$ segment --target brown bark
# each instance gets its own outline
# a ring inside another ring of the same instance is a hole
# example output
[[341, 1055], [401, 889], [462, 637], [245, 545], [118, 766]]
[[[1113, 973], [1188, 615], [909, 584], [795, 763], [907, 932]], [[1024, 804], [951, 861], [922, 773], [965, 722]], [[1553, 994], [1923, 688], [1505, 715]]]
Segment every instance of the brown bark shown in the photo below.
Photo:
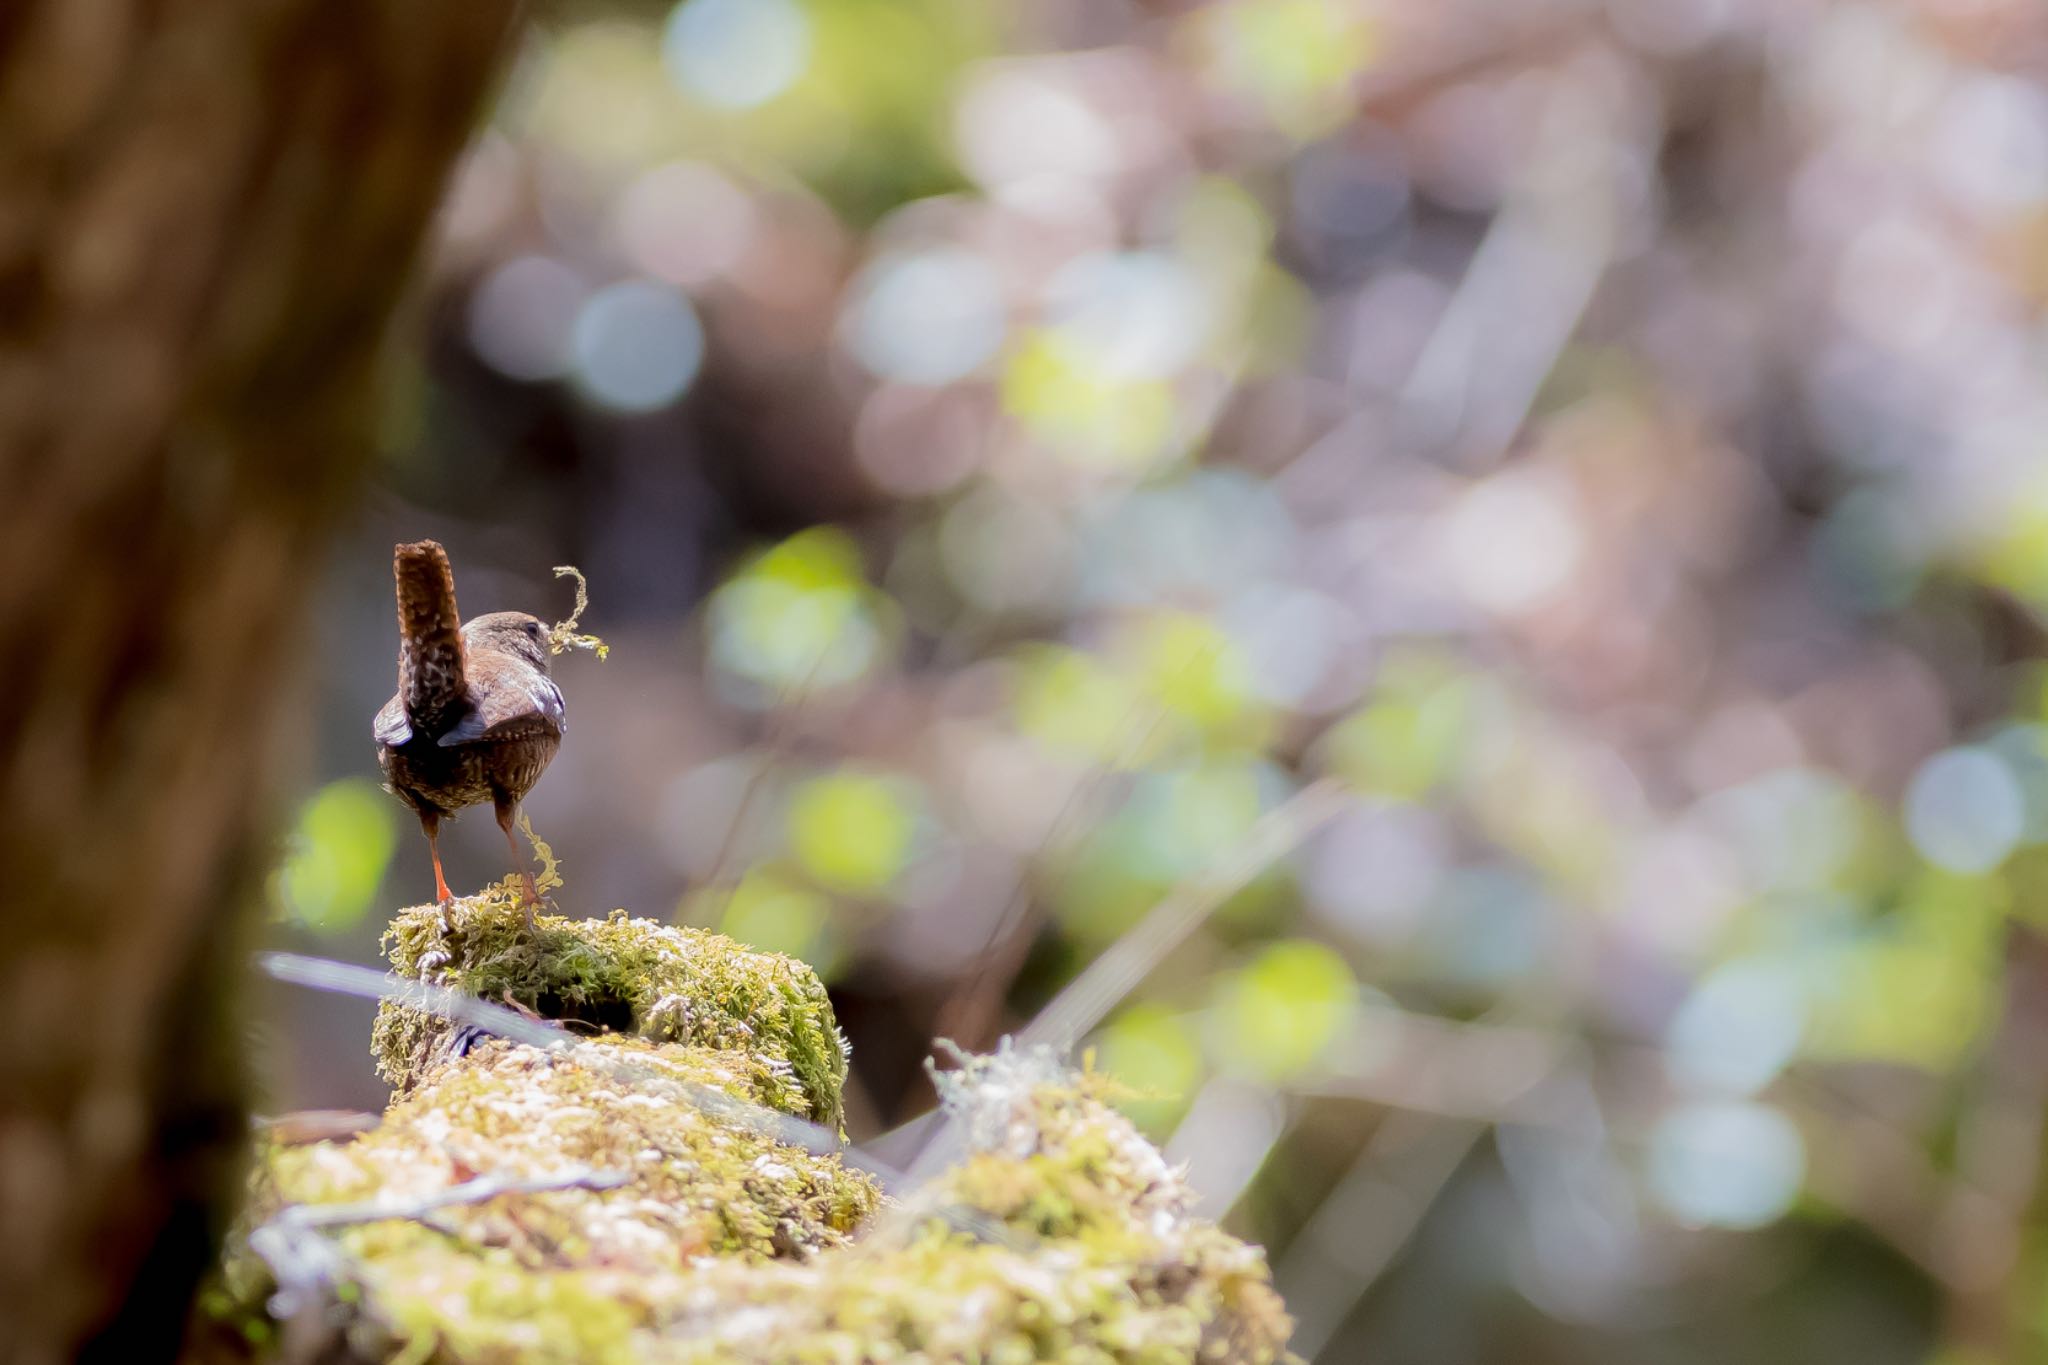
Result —
[[299, 612], [326, 535], [367, 465], [366, 420], [380, 339], [437, 197], [506, 43], [511, 0], [0, 0], [0, 1360], [153, 1359], [171, 1355], [243, 1128], [228, 1007], [235, 946], [266, 829], [266, 760], [295, 661], [310, 637]]

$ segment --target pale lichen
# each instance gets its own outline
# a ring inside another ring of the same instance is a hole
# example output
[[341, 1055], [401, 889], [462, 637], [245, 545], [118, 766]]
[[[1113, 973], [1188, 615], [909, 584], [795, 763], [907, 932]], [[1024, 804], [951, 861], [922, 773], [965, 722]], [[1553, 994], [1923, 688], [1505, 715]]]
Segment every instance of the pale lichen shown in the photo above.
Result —
[[[1101, 1095], [1096, 1077], [1072, 1075], [1045, 1053], [1008, 1052], [968, 1059], [941, 1084], [947, 1104], [968, 1140], [967, 1156], [869, 1228], [854, 1245], [801, 1264], [712, 1265], [699, 1272], [681, 1315], [670, 1321], [662, 1359], [692, 1362], [931, 1361], [1057, 1361], [1131, 1365], [1208, 1361], [1255, 1365], [1283, 1359], [1292, 1324], [1271, 1285], [1263, 1253], [1189, 1213], [1192, 1199], [1182, 1177]], [[979, 1224], [963, 1226], [962, 1210], [978, 1214]]]
[[[388, 1111], [379, 1127], [348, 1141], [264, 1147], [253, 1198], [223, 1282], [231, 1320], [275, 1318], [287, 1329], [307, 1306], [276, 1303], [279, 1286], [303, 1288], [292, 1265], [277, 1265], [278, 1230], [319, 1238], [323, 1260], [341, 1268], [322, 1292], [349, 1306], [348, 1354], [376, 1360], [397, 1351], [418, 1359], [554, 1361], [632, 1359], [630, 1336], [659, 1327], [674, 1289], [711, 1257], [739, 1264], [807, 1257], [841, 1244], [880, 1204], [880, 1188], [862, 1171], [717, 1117], [690, 1098], [702, 1086], [744, 1101], [759, 1095], [761, 1062], [745, 1053], [614, 1038], [557, 1051], [492, 1040], [438, 1067]], [[476, 1203], [436, 1203], [480, 1175], [515, 1182], [589, 1172], [593, 1187], [507, 1194]], [[308, 1232], [280, 1215], [343, 1205], [393, 1210], [390, 1218], [353, 1215], [347, 1225]], [[332, 1303], [315, 1303], [312, 1317], [330, 1320]]]
[[[1208, 1361], [1261, 1365], [1283, 1359], [1290, 1326], [1259, 1252], [1192, 1215], [1184, 1180], [1098, 1093], [1099, 1085], [1028, 1053], [969, 1059], [946, 1082], [948, 1102], [970, 1143], [967, 1158], [880, 1215], [874, 1184], [838, 1162], [733, 1127], [664, 1093], [661, 1080], [702, 1084], [743, 1099], [753, 1088], [744, 1057], [622, 1039], [611, 1046], [656, 1077], [651, 1084], [595, 1060], [495, 1041], [429, 1075], [375, 1132], [345, 1143], [267, 1149], [252, 1219], [272, 1227], [280, 1209], [374, 1199], [417, 1204], [485, 1169], [512, 1177], [621, 1172], [619, 1188], [519, 1194], [326, 1232], [338, 1266], [314, 1320], [329, 1326], [316, 1348], [346, 1358], [443, 1362], [725, 1362], [1038, 1361], [1147, 1365]], [[227, 1280], [248, 1340], [274, 1343], [290, 1336], [264, 1263], [245, 1234]]]
[[[410, 1096], [394, 1105], [376, 1130], [350, 1143], [281, 1148], [267, 1168], [275, 1195], [285, 1203], [412, 1197], [485, 1172], [525, 1177], [576, 1168], [626, 1173], [631, 1182], [621, 1191], [558, 1193], [535, 1199], [576, 1217], [542, 1239], [557, 1246], [572, 1241], [606, 1245], [614, 1255], [633, 1247], [636, 1260], [673, 1269], [703, 1252], [787, 1254], [833, 1245], [875, 1206], [879, 1192], [868, 1175], [714, 1116], [692, 1098], [690, 1087], [707, 1087], [744, 1101], [760, 1101], [765, 1063], [750, 1054], [614, 1037], [555, 1052], [491, 1040], [426, 1077]], [[482, 1239], [493, 1245], [516, 1245], [514, 1231]]]

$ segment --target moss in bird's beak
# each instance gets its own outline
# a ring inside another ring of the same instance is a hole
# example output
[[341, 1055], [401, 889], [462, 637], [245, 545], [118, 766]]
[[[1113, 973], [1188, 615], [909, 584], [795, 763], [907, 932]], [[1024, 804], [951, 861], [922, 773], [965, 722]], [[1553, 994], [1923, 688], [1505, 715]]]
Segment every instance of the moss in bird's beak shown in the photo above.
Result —
[[547, 639], [549, 654], [559, 655], [573, 649], [593, 652], [601, 660], [608, 658], [609, 646], [596, 635], [577, 633], [576, 628], [588, 606], [587, 580], [575, 566], [556, 566], [554, 572], [557, 577], [573, 577], [576, 585], [574, 608], [569, 616], [550, 627]]

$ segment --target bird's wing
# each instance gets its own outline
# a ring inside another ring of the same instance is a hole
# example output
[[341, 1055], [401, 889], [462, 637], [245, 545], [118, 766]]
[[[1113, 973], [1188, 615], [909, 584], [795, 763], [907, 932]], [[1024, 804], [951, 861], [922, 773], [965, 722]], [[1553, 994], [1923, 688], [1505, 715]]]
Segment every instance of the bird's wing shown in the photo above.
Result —
[[563, 697], [551, 678], [525, 667], [499, 670], [474, 669], [470, 689], [471, 710], [451, 729], [439, 738], [438, 745], [445, 747], [487, 740], [494, 741], [550, 734], [559, 735], [567, 729]]
[[373, 736], [378, 744], [393, 748], [401, 747], [411, 739], [413, 732], [404, 708], [403, 694], [393, 696], [378, 712], [373, 723]]

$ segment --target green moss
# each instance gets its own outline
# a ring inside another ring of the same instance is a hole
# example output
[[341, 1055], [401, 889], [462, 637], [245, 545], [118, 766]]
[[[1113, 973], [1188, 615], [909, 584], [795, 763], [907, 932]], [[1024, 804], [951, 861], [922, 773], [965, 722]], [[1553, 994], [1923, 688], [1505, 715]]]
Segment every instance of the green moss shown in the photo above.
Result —
[[[1098, 1093], [1093, 1078], [1068, 1075], [1043, 1053], [969, 1059], [943, 1083], [949, 1105], [974, 1147], [966, 1159], [917, 1194], [909, 1207], [885, 1216], [854, 1245], [801, 1264], [705, 1266], [691, 1310], [669, 1322], [662, 1360], [774, 1362], [932, 1360], [1093, 1362], [1144, 1365], [1210, 1361], [1257, 1365], [1283, 1359], [1291, 1323], [1272, 1289], [1262, 1253], [1188, 1214], [1191, 1198], [1178, 1173]], [[975, 1233], [958, 1231], [963, 1208], [986, 1217]]]
[[[525, 1179], [577, 1168], [628, 1174], [624, 1190], [549, 1192], [449, 1210], [439, 1220], [490, 1247], [514, 1250], [537, 1265], [571, 1247], [604, 1245], [628, 1235], [642, 1261], [674, 1269], [707, 1252], [769, 1256], [806, 1253], [839, 1243], [880, 1201], [871, 1178], [838, 1162], [725, 1123], [703, 1111], [676, 1082], [708, 1086], [743, 1100], [757, 1098], [771, 1069], [749, 1054], [607, 1037], [564, 1054], [493, 1040], [430, 1074], [371, 1131], [350, 1143], [276, 1147], [264, 1163], [271, 1204], [314, 1204], [425, 1197], [481, 1174]], [[634, 1203], [653, 1231], [619, 1223], [621, 1202]], [[343, 1237], [376, 1239], [400, 1224], [381, 1223], [349, 1231]], [[497, 1223], [515, 1203], [517, 1218]]]
[[[840, 1245], [880, 1205], [880, 1192], [867, 1174], [716, 1118], [694, 1102], [688, 1087], [706, 1085], [743, 1100], [757, 1093], [766, 1066], [750, 1054], [611, 1037], [561, 1052], [493, 1040], [434, 1069], [370, 1131], [346, 1142], [270, 1146], [263, 1150], [247, 1225], [259, 1226], [286, 1207], [380, 1202], [423, 1209], [452, 1187], [484, 1175], [519, 1182], [580, 1171], [623, 1174], [618, 1188], [509, 1193], [483, 1202], [434, 1206], [423, 1214], [348, 1224], [322, 1232], [347, 1275], [326, 1288], [335, 1304], [354, 1301], [347, 1358], [622, 1362], [642, 1358], [636, 1335], [657, 1328], [676, 1292], [709, 1257], [740, 1265], [807, 1258]], [[275, 1279], [244, 1231], [223, 1268], [209, 1313], [261, 1353], [260, 1325]]]
[[[755, 1069], [747, 1098], [837, 1129], [841, 1122], [846, 1053], [825, 988], [809, 967], [781, 954], [752, 951], [709, 931], [628, 918], [621, 910], [601, 922], [542, 915], [530, 931], [513, 892], [503, 883], [475, 897], [402, 911], [384, 935], [385, 950], [396, 972], [580, 1026], [747, 1055]], [[371, 1041], [380, 1074], [403, 1094], [434, 1069], [454, 1031], [445, 1020], [387, 1002], [380, 1010]]]
[[[330, 1231], [347, 1272], [331, 1301], [356, 1296], [344, 1358], [440, 1362], [623, 1362], [1061, 1361], [1156, 1365], [1201, 1361], [1256, 1365], [1283, 1359], [1290, 1323], [1270, 1285], [1262, 1254], [1187, 1213], [1191, 1198], [1178, 1174], [1097, 1091], [1037, 1053], [968, 1059], [942, 1086], [971, 1148], [965, 1160], [878, 1217], [874, 1185], [839, 1164], [728, 1125], [669, 1093], [686, 1081], [744, 1097], [755, 1084], [746, 1054], [623, 1039], [565, 1054], [494, 1042], [427, 1075], [377, 1130], [346, 1143], [268, 1149], [255, 1218], [288, 1204], [427, 1197], [481, 1171], [523, 1177], [592, 1168], [627, 1172], [622, 1189], [524, 1194]], [[242, 1322], [269, 1292], [246, 1250], [229, 1263]]]
[[[846, 1058], [828, 999], [813, 972], [787, 957], [749, 951], [717, 935], [615, 915], [598, 923], [543, 917], [530, 929], [508, 884], [463, 901], [401, 912], [385, 939], [397, 971], [601, 1035], [550, 1049], [490, 1039], [464, 1049], [445, 1020], [386, 1004], [375, 1025], [374, 1053], [398, 1093], [379, 1127], [348, 1140], [262, 1149], [249, 1212], [205, 1304], [215, 1358], [516, 1365], [736, 1362], [1077, 1362], [1081, 1365], [1267, 1364], [1284, 1358], [1290, 1325], [1258, 1252], [1195, 1217], [1181, 1175], [1109, 1104], [1099, 1078], [1071, 1073], [1049, 1053], [1005, 1050], [937, 1078], [962, 1155], [941, 1175], [886, 1207], [873, 1180], [838, 1161], [783, 1142], [728, 1098], [838, 1126]], [[527, 1187], [474, 1202], [449, 1202], [449, 1190], [482, 1177]], [[322, 1223], [292, 1209], [368, 1204], [383, 1216]], [[606, 1179], [562, 1189], [564, 1176]]]

